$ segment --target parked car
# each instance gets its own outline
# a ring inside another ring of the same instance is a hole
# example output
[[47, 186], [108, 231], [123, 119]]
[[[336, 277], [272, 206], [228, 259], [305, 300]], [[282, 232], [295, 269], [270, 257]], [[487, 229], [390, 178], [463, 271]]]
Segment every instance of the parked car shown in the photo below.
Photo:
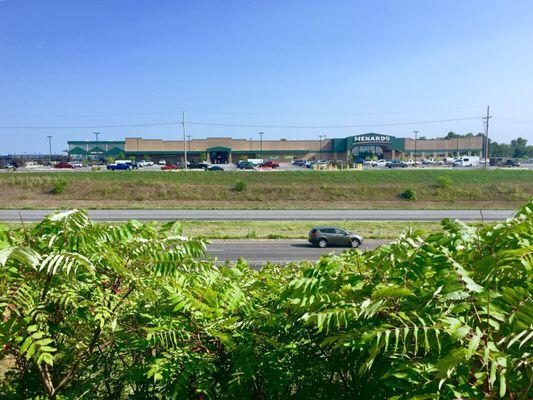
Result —
[[308, 236], [308, 241], [315, 246], [322, 248], [330, 246], [349, 246], [355, 248], [359, 247], [363, 242], [362, 236], [354, 233], [352, 233], [340, 228], [329, 226], [319, 226], [311, 229]]
[[501, 157], [492, 157], [494, 158], [490, 158], [489, 161], [490, 166], [503, 166], [504, 164], [504, 159]]
[[[437, 164], [436, 163], [438, 162], [433, 158], [429, 158], [422, 160], [422, 164], [427, 165]], [[452, 162], [453, 164], [453, 161]]]
[[130, 170], [131, 168], [131, 166], [130, 165], [125, 163], [118, 164], [114, 163], [116, 164], [110, 164], [106, 166], [107, 170], [115, 171], [120, 170]]
[[520, 163], [519, 162], [512, 159], [507, 159], [503, 165], [503, 166], [508, 167], [520, 167]]
[[166, 164], [168, 165], [163, 165], [161, 168], [161, 170], [176, 170], [180, 168], [177, 165], [173, 164]]
[[[206, 163], [188, 163], [187, 168], [192, 170], [195, 169], [199, 169], [204, 170], [208, 168], [210, 166]], [[183, 168], [183, 167], [180, 162], [180, 167]]]
[[159, 160], [158, 163], [160, 165], [164, 165], [162, 166], [166, 165], [166, 161], [164, 160]]
[[367, 160], [366, 160], [362, 158], [357, 158], [353, 160], [354, 164], [360, 164], [364, 165], [367, 164]]
[[400, 160], [390, 160], [386, 165], [387, 168], [406, 168], [407, 166], [407, 164]]
[[373, 160], [367, 163], [373, 167], [385, 167], [385, 166], [387, 162], [385, 159], [381, 159], [377, 160]]
[[74, 167], [71, 163], [65, 162], [60, 162], [56, 164], [55, 163], [54, 168], [63, 169], [73, 169]]
[[305, 167], [310, 169], [313, 168], [314, 164], [316, 164], [317, 161], [308, 161], [305, 163]]
[[466, 157], [461, 157], [456, 160], [453, 164], [453, 166], [474, 167], [479, 165], [479, 157], [477, 156], [464, 156]]
[[220, 166], [216, 165], [212, 165], [208, 167], [207, 166], [206, 171], [224, 171], [224, 168]]
[[305, 165], [305, 163], [306, 161], [302, 159], [293, 159], [292, 161], [292, 165], [301, 166]]
[[267, 168], [278, 168], [279, 166], [279, 164], [272, 161], [266, 161], [260, 166]]
[[237, 168], [243, 170], [250, 170], [254, 169], [254, 164], [250, 162], [246, 161], [241, 161], [237, 164]]
[[73, 164], [72, 162], [72, 166], [75, 168], [82, 168], [84, 165], [82, 163], [78, 162], [74, 162]]
[[15, 162], [10, 162], [5, 165], [5, 168], [12, 169], [18, 168], [18, 164]]
[[417, 166], [421, 163], [419, 161], [412, 159], [407, 159], [409, 160], [405, 160], [404, 163], [408, 166]]

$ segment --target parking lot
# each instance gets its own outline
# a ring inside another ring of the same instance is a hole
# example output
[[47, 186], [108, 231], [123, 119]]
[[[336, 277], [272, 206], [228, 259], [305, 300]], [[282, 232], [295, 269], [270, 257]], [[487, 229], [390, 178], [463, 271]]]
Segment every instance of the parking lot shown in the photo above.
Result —
[[[0, 169], [0, 173], [13, 172], [63, 172], [67, 173], [94, 172], [98, 172], [119, 173], [124, 171], [108, 171], [106, 165], [88, 166], [84, 166], [73, 168], [56, 168], [49, 166], [37, 165], [33, 165], [28, 167], [20, 167], [15, 170], [10, 168], [4, 168]], [[261, 167], [255, 166], [252, 171], [264, 172], [269, 171], [273, 172], [280, 171], [334, 171], [340, 169], [334, 166], [325, 164], [319, 168], [294, 165], [291, 163], [280, 163], [278, 168]], [[450, 164], [435, 164], [426, 164], [406, 165], [403, 169], [430, 169], [439, 170], [460, 169], [464, 170], [485, 168], [483, 162], [476, 166], [454, 166]], [[350, 168], [356, 170], [370, 170], [389, 169], [383, 164], [373, 165], [369, 163], [360, 167]], [[234, 164], [208, 164], [219, 166], [225, 171], [250, 171], [250, 169], [240, 169]], [[131, 170], [133, 171], [161, 171], [162, 165], [157, 164], [150, 166], [146, 166]], [[512, 167], [514, 169], [533, 169], [533, 163], [523, 163], [518, 167]], [[165, 172], [181, 172], [185, 170], [181, 168], [167, 171]], [[508, 169], [511, 167], [500, 167], [488, 166], [489, 169], [505, 168]], [[196, 169], [192, 168], [189, 170], [197, 170], [202, 171], [202, 169]]]

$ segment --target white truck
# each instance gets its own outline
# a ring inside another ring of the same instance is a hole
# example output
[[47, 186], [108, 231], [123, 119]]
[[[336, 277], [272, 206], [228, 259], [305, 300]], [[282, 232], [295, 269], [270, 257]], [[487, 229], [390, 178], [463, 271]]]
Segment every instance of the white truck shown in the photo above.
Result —
[[474, 167], [479, 166], [480, 160], [479, 156], [462, 156], [464, 157], [460, 157], [454, 162], [454, 166], [470, 167]]
[[259, 165], [263, 164], [264, 160], [262, 159], [248, 159], [247, 161], [251, 163], [255, 166], [259, 166]]

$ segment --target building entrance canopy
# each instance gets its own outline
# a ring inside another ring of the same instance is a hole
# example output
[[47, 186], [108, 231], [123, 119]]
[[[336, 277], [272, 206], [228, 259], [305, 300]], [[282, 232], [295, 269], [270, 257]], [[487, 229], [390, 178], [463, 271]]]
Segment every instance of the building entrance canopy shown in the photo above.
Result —
[[400, 139], [390, 135], [370, 133], [347, 137], [347, 142], [350, 153], [355, 157], [362, 153], [368, 152], [381, 155], [382, 153], [387, 158], [393, 158], [395, 152], [403, 152], [405, 148], [404, 138]]

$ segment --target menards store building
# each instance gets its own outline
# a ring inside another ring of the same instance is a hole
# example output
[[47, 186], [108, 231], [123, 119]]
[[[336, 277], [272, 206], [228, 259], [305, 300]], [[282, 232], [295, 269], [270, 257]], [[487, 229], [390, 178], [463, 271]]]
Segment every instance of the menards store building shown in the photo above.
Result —
[[453, 157], [463, 155], [482, 155], [484, 151], [484, 138], [480, 136], [455, 139], [426, 139], [416, 140], [409, 138], [399, 138], [388, 135], [373, 133], [321, 140], [261, 140], [235, 139], [228, 137], [216, 137], [183, 141], [170, 141], [157, 139], [127, 138], [123, 141], [68, 141], [68, 150], [69, 156], [76, 159], [98, 159], [122, 156], [126, 158], [134, 157], [139, 160], [148, 158], [154, 161], [164, 160], [168, 162], [182, 161], [186, 151], [188, 160], [197, 160], [204, 159], [212, 163], [234, 163], [242, 159], [256, 159], [261, 158], [281, 162], [290, 162], [293, 158], [312, 159], [328, 159], [347, 160], [350, 154], [355, 157], [364, 152], [374, 152], [378, 157], [388, 159]]

